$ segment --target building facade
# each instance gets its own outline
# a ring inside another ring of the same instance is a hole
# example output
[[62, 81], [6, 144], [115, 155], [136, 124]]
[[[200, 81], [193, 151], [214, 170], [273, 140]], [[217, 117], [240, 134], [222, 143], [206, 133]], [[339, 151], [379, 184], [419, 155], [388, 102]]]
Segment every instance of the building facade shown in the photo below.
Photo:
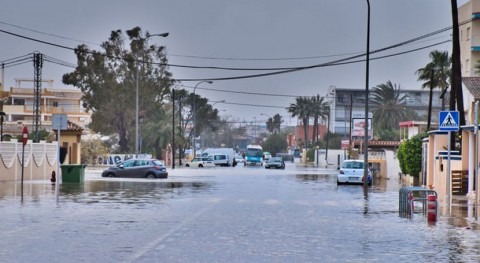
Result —
[[[329, 124], [329, 132], [337, 134], [343, 134], [345, 138], [349, 137], [351, 128], [350, 124], [351, 116], [357, 114], [364, 114], [365, 110], [365, 90], [361, 89], [343, 89], [335, 88], [334, 95], [331, 105], [331, 110]], [[400, 90], [401, 96], [406, 95], [405, 107], [415, 111], [418, 116], [423, 120], [427, 120], [428, 112], [429, 96], [430, 90], [419, 88], [415, 90]], [[437, 123], [439, 111], [448, 107], [449, 96], [446, 93], [444, 99], [440, 98], [442, 91], [437, 89], [433, 91], [432, 104], [432, 123]], [[373, 112], [374, 108], [370, 108], [368, 112]], [[375, 130], [373, 130], [373, 135], [375, 138]]]
[[[475, 97], [476, 93], [472, 88], [478, 81], [471, 77], [480, 77], [480, 75], [476, 67], [480, 65], [480, 0], [471, 0], [458, 8], [458, 13], [460, 41], [461, 70], [462, 78], [466, 78], [468, 80], [463, 79], [463, 84], [464, 110], [467, 116], [472, 115], [473, 104], [475, 100], [479, 99]], [[468, 117], [466, 119], [467, 124], [471, 124]]]
[[[77, 125], [83, 129], [87, 127], [91, 120], [90, 114], [83, 109], [81, 99], [82, 93], [75, 89], [62, 89], [53, 87], [53, 80], [44, 80], [42, 83], [40, 109], [40, 123], [39, 130], [44, 129], [48, 131], [52, 131], [52, 114], [67, 114], [69, 121]], [[1, 111], [5, 113], [4, 118], [3, 129], [4, 135], [9, 135], [13, 136], [21, 133], [20, 126], [26, 125], [31, 132], [34, 121], [34, 95], [33, 80], [23, 79], [15, 79], [16, 85], [8, 90], [2, 91], [2, 107]]]

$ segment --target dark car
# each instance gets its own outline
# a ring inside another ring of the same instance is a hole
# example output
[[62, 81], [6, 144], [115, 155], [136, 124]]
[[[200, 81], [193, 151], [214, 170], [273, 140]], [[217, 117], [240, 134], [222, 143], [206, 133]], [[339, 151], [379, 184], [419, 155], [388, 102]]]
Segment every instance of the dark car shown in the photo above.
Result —
[[271, 157], [270, 159], [265, 162], [265, 168], [268, 169], [274, 168], [277, 169], [285, 169], [285, 163], [282, 158], [283, 157]]
[[120, 163], [115, 166], [110, 167], [102, 172], [102, 177], [118, 177], [141, 178], [167, 178], [168, 174], [166, 168], [162, 162], [156, 159], [131, 159]]

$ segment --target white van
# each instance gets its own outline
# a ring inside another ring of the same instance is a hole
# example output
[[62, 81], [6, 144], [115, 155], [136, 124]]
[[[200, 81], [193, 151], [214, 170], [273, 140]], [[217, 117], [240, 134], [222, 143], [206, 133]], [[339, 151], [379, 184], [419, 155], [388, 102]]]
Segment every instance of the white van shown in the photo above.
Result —
[[233, 148], [208, 148], [202, 151], [202, 157], [207, 157], [211, 155], [220, 154], [224, 154], [228, 156], [229, 164], [229, 166], [231, 166], [235, 157], [235, 152]]
[[229, 161], [229, 156], [226, 154], [213, 154], [208, 156], [210, 159], [210, 156], [213, 160], [213, 162], [215, 165], [222, 166], [230, 166], [231, 164], [230, 159]]

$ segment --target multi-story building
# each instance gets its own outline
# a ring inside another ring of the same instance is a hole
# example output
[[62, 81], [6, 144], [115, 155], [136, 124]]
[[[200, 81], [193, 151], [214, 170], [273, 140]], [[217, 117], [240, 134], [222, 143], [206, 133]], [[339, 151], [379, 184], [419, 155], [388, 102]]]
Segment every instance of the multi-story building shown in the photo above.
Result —
[[[86, 128], [91, 120], [90, 114], [83, 109], [81, 99], [82, 93], [75, 89], [62, 89], [53, 87], [53, 80], [43, 80], [42, 83], [40, 107], [40, 125], [39, 130], [44, 129], [48, 131], [52, 130], [52, 114], [58, 114], [62, 113], [68, 115], [68, 120], [76, 124], [82, 128]], [[1, 100], [3, 103], [1, 111], [5, 113], [4, 118], [3, 129], [4, 135], [16, 135], [21, 134], [21, 125], [27, 125], [30, 131], [34, 121], [34, 95], [33, 80], [23, 79], [15, 79], [15, 86], [7, 90], [3, 90]], [[27, 83], [32, 84], [29, 88]]]
[[[337, 88], [328, 93], [332, 95], [331, 111], [329, 125], [329, 132], [337, 134], [343, 134], [346, 139], [349, 135], [351, 115], [360, 114], [364, 117], [365, 105], [365, 89], [341, 89]], [[415, 90], [400, 90], [401, 95], [406, 95], [405, 107], [415, 111], [422, 120], [426, 120], [428, 115], [429, 91], [428, 89], [423, 89], [419, 88]], [[437, 89], [433, 91], [432, 104], [432, 123], [437, 122], [439, 111], [446, 106], [448, 109], [448, 94], [444, 94], [444, 99], [440, 98], [442, 91]], [[374, 108], [370, 108], [368, 112], [373, 112]], [[375, 137], [375, 131], [373, 131], [374, 135]]]
[[479, 99], [479, 87], [480, 80], [478, 80], [480, 75], [476, 67], [480, 66], [480, 0], [471, 0], [458, 8], [459, 32], [460, 41], [461, 71], [464, 87], [463, 86], [464, 109], [466, 115], [471, 117], [466, 117], [467, 125], [473, 114], [472, 110], [474, 101]]

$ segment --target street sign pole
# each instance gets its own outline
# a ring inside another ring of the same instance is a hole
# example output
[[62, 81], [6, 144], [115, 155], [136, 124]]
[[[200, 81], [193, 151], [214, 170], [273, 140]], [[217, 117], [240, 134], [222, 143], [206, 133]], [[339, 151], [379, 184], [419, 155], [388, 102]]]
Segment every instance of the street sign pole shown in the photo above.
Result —
[[[450, 174], [451, 157], [450, 159], [451, 152], [450, 154], [451, 148], [451, 141], [452, 140], [448, 139], [448, 152], [446, 180], [446, 199], [448, 211], [448, 215], [450, 216], [451, 206], [451, 200], [450, 195], [451, 193], [450, 180], [451, 172]], [[448, 138], [451, 138], [451, 131], [448, 131]]]
[[448, 149], [446, 179], [446, 189], [445, 196], [446, 196], [445, 200], [446, 202], [448, 215], [452, 214], [451, 213], [451, 156], [451, 141], [450, 139], [452, 131], [459, 131], [459, 111], [439, 111], [439, 130], [444, 131], [448, 131]]
[[57, 177], [55, 181], [55, 185], [56, 199], [57, 203], [59, 200], [59, 182], [60, 178], [64, 179], [63, 178], [63, 174], [62, 173], [62, 177], [58, 176], [60, 175], [60, 164], [61, 134], [61, 130], [66, 130], [68, 125], [68, 118], [67, 114], [53, 114], [52, 117], [52, 128], [55, 129], [56, 127], [58, 137], [57, 142], [58, 146], [57, 153], [57, 165], [56, 169], [57, 171], [56, 173]]
[[24, 172], [24, 167], [25, 165], [24, 160], [25, 146], [28, 141], [28, 130], [26, 126], [24, 126], [22, 132], [22, 154], [21, 173], [21, 200], [23, 203], [23, 198]]

